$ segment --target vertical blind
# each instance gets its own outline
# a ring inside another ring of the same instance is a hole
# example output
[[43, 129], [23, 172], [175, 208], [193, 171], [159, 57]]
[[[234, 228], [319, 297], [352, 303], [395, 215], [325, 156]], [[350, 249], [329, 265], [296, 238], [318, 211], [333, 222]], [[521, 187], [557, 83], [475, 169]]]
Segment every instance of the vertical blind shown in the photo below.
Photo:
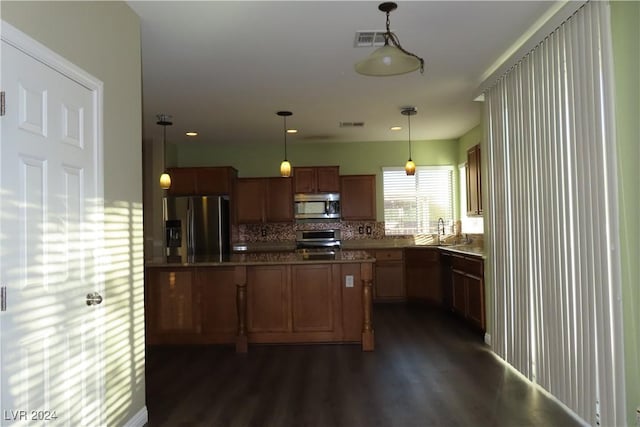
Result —
[[417, 166], [415, 176], [407, 176], [404, 168], [383, 168], [384, 213], [386, 234], [424, 234], [437, 233], [438, 218], [442, 218], [447, 226], [453, 224], [453, 166]]
[[485, 112], [489, 198], [488, 221], [488, 275], [493, 291], [492, 326], [492, 344], [496, 353], [530, 379], [544, 387], [591, 425], [620, 425], [625, 423], [620, 271], [618, 258], [615, 144], [609, 6], [607, 2], [588, 2], [551, 34], [485, 93]]

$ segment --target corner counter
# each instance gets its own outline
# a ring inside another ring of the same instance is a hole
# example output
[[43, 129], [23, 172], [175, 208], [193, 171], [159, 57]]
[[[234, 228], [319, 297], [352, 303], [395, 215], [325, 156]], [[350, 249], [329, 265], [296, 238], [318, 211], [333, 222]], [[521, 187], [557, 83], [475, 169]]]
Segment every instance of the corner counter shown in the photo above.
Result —
[[337, 251], [335, 259], [305, 259], [302, 255], [291, 252], [236, 253], [224, 258], [171, 262], [160, 260], [146, 264], [145, 302], [147, 317], [147, 344], [235, 344], [236, 352], [246, 352], [250, 343], [359, 343], [364, 351], [372, 351], [374, 347], [374, 335], [371, 316], [372, 306], [372, 283], [374, 259], [365, 251]]

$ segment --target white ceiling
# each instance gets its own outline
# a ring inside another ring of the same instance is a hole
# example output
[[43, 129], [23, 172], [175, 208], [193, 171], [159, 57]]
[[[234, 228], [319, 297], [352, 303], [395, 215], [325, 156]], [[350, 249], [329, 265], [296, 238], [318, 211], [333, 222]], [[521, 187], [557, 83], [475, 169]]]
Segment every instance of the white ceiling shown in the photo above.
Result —
[[[480, 122], [481, 106], [473, 98], [482, 76], [521, 35], [553, 5], [547, 1], [398, 1], [398, 9], [391, 13], [390, 25], [404, 48], [425, 59], [425, 71], [390, 77], [366, 77], [354, 72], [354, 64], [375, 48], [354, 48], [355, 31], [385, 29], [385, 15], [377, 9], [379, 1], [128, 1], [141, 20], [143, 79], [143, 117], [145, 138], [161, 138], [162, 128], [156, 124], [156, 113], [172, 114], [174, 126], [167, 128], [167, 142], [202, 144], [231, 143], [239, 145], [249, 143], [282, 144], [283, 119], [275, 114], [277, 110], [290, 110], [294, 115], [287, 119], [288, 127], [299, 128], [299, 134], [288, 137], [288, 143], [407, 140], [406, 117], [399, 113], [403, 106], [415, 106], [419, 113], [411, 119], [411, 140], [457, 138]], [[341, 121], [366, 123], [363, 128], [338, 128]], [[192, 139], [183, 134], [191, 129], [200, 135]], [[403, 131], [395, 132], [388, 130], [393, 125], [405, 126]]]

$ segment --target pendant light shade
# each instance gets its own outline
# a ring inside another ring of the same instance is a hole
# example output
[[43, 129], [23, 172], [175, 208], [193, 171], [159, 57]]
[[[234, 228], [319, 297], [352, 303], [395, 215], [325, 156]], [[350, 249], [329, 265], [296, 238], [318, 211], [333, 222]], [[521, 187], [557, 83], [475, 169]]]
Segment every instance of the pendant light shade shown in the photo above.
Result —
[[159, 180], [161, 189], [166, 190], [170, 188], [171, 184], [171, 179], [170, 175], [166, 172], [162, 173]]
[[163, 149], [162, 147], [164, 171], [161, 175], [159, 181], [161, 189], [166, 190], [170, 188], [171, 184], [171, 178], [169, 174], [166, 170], [166, 163], [165, 159], [166, 155], [166, 127], [172, 125], [172, 122], [170, 120], [172, 116], [164, 114], [160, 114], [156, 116], [158, 120], [156, 124], [163, 126]]
[[395, 46], [386, 45], [377, 49], [369, 56], [355, 65], [356, 71], [360, 74], [371, 76], [390, 76], [408, 73], [416, 70], [420, 68], [421, 62], [414, 57], [407, 55]]
[[290, 162], [285, 159], [281, 162], [280, 167], [280, 173], [282, 177], [290, 177], [291, 175], [291, 166]]
[[283, 117], [284, 123], [284, 159], [280, 165], [280, 175], [283, 177], [291, 177], [291, 165], [287, 158], [287, 131], [286, 118], [294, 113], [287, 111], [279, 111], [276, 115]]
[[410, 159], [405, 163], [405, 167], [406, 175], [411, 176], [415, 175], [416, 166], [414, 162]]
[[355, 68], [357, 73], [370, 76], [390, 76], [408, 73], [419, 69], [422, 74], [424, 71], [424, 60], [416, 55], [407, 51], [401, 46], [398, 38], [394, 33], [390, 31], [390, 22], [389, 18], [390, 12], [397, 8], [397, 4], [392, 2], [385, 2], [378, 5], [379, 10], [386, 13], [386, 31], [384, 34], [385, 45], [376, 50], [366, 58], [356, 63]]
[[418, 113], [415, 107], [409, 107], [402, 109], [401, 114], [407, 116], [408, 122], [408, 131], [409, 153], [409, 158], [405, 165], [405, 170], [407, 175], [411, 176], [415, 175], [416, 166], [411, 156], [411, 126], [410, 117]]

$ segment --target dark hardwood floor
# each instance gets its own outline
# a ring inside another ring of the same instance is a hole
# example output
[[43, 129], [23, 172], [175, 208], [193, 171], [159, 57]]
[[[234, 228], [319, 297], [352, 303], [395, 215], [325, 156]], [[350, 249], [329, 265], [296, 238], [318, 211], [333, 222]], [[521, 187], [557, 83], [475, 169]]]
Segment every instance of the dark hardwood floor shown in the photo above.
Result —
[[148, 347], [146, 356], [147, 368], [146, 388], [150, 427], [169, 426], [346, 426], [574, 426], [581, 425], [559, 406], [497, 360], [487, 348], [478, 334], [472, 333], [448, 314], [420, 307], [390, 304], [374, 306], [375, 352], [363, 353], [357, 345], [250, 346], [248, 355], [237, 355], [231, 346]]

